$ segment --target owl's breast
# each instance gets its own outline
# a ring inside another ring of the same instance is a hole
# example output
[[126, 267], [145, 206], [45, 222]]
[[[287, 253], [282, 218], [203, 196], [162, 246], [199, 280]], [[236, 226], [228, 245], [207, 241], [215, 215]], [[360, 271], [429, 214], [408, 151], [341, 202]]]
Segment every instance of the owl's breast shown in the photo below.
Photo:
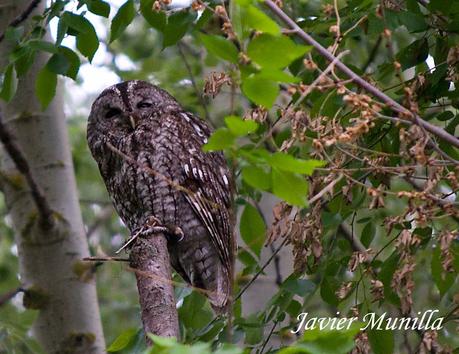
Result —
[[179, 187], [183, 182], [182, 166], [181, 162], [184, 154], [184, 145], [178, 133], [167, 129], [150, 129], [145, 131], [139, 131], [117, 144], [117, 148], [122, 154], [111, 155], [110, 169], [103, 173], [107, 188], [113, 200], [116, 209], [123, 221], [131, 231], [139, 227], [152, 215], [160, 219], [163, 223], [178, 224], [183, 217], [181, 209], [188, 206]]

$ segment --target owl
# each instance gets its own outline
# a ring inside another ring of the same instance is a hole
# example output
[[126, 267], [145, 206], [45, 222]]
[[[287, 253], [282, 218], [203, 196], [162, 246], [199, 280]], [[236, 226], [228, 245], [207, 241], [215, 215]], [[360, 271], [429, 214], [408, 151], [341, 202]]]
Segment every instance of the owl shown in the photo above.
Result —
[[232, 202], [233, 181], [224, 156], [221, 152], [203, 152], [202, 148], [211, 133], [209, 126], [193, 114], [185, 111], [171, 95], [162, 89], [144, 81], [135, 80], [120, 83], [105, 89], [93, 103], [87, 126], [87, 139], [92, 155], [96, 161], [116, 211], [133, 236], [153, 221], [168, 231], [166, 235], [172, 268], [190, 285], [203, 289], [215, 311], [220, 314], [226, 310], [230, 300], [235, 247]]

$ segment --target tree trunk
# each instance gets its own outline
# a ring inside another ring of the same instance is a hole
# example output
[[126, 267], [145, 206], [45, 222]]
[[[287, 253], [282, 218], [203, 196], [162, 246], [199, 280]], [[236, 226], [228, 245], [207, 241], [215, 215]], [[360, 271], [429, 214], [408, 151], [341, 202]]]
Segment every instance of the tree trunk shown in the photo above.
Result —
[[[2, 187], [13, 225], [18, 249], [21, 280], [26, 291], [24, 303], [27, 308], [39, 309], [39, 315], [33, 326], [33, 334], [47, 353], [105, 353], [105, 344], [99, 314], [93, 268], [80, 260], [89, 255], [87, 242], [78, 202], [76, 185], [62, 101], [59, 93], [46, 110], [42, 112], [34, 92], [35, 81], [37, 73], [46, 63], [48, 56], [43, 53], [37, 53], [35, 61], [27, 75], [19, 80], [16, 97], [8, 104], [0, 104], [5, 125], [16, 138], [16, 142], [24, 154], [29, 163], [32, 175], [42, 191], [53, 212], [54, 223], [51, 228], [44, 227], [38, 221], [37, 207], [31, 196], [29, 185], [16, 169], [16, 167], [6, 152], [2, 150], [1, 163]], [[31, 0], [9, 1], [0, 0], [0, 31], [4, 32], [7, 24], [20, 13], [29, 4]], [[4, 67], [10, 49], [4, 39], [0, 47], [0, 55], [1, 67]], [[46, 2], [42, 1], [35, 11], [42, 12]]]

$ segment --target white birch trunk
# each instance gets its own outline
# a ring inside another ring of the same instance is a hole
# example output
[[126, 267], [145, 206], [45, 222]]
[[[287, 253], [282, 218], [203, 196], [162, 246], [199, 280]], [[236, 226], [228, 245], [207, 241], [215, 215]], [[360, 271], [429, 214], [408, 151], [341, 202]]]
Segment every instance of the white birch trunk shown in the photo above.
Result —
[[[88, 247], [78, 201], [76, 185], [61, 94], [62, 86], [58, 86], [58, 95], [46, 110], [42, 113], [34, 92], [36, 74], [46, 62], [48, 56], [39, 52], [28, 74], [20, 80], [15, 98], [7, 105], [2, 101], [0, 106], [5, 124], [17, 139], [17, 143], [23, 151], [30, 165], [32, 173], [56, 216], [56, 226], [48, 230], [41, 228], [37, 222], [38, 216], [36, 206], [32, 198], [27, 184], [17, 171], [9, 156], [2, 150], [1, 161], [2, 185], [15, 232], [19, 256], [21, 281], [25, 288], [32, 290], [27, 297], [26, 306], [39, 309], [39, 315], [33, 326], [33, 334], [47, 353], [105, 353], [105, 345], [100, 318], [93, 270], [80, 260], [88, 255]], [[29, 4], [30, 0], [13, 1], [9, 0], [0, 0], [0, 31], [4, 32], [6, 25]], [[5, 39], [0, 46], [0, 67], [4, 66], [8, 53], [8, 45]], [[43, 12], [45, 0], [34, 12]], [[8, 182], [8, 179], [21, 182], [19, 187]]]

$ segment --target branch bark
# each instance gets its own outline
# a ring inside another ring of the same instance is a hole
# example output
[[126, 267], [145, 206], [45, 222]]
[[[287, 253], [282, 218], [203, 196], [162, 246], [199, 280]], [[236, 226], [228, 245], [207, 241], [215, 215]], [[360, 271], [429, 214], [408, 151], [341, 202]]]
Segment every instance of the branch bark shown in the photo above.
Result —
[[269, 9], [281, 20], [299, 36], [302, 40], [311, 45], [326, 59], [331, 62], [335, 62], [335, 66], [339, 69], [355, 83], [362, 88], [383, 102], [394, 111], [412, 117], [414, 123], [424, 128], [425, 130], [449, 143], [459, 149], [459, 139], [449, 133], [441, 128], [430, 123], [424, 120], [416, 114], [410, 111], [355, 73], [313, 38], [300, 27], [281, 9], [271, 0], [265, 0], [264, 2]]
[[0, 140], [10, 157], [14, 162], [17, 169], [25, 178], [31, 190], [31, 194], [40, 215], [42, 226], [46, 229], [52, 228], [53, 223], [53, 212], [43, 193], [43, 192], [33, 177], [28, 163], [21, 149], [17, 144], [14, 138], [5, 126], [2, 113], [0, 111]]
[[[59, 94], [43, 113], [34, 91], [37, 73], [46, 63], [49, 55], [38, 51], [28, 73], [19, 79], [17, 93], [9, 104], [0, 103], [0, 108], [3, 113], [3, 124], [13, 137], [18, 149], [1, 146], [0, 157], [1, 183], [15, 235], [22, 286], [27, 295], [26, 307], [38, 309], [38, 316], [32, 327], [32, 333], [46, 353], [82, 353], [101, 354], [106, 352], [99, 312], [95, 284], [92, 274], [92, 265], [85, 266], [81, 259], [89, 255], [77, 194], [76, 185], [62, 101]], [[18, 1], [0, 0], [0, 33], [4, 33], [8, 24], [20, 19], [25, 27], [29, 26], [26, 18], [45, 11], [43, 1], [29, 14], [30, 1], [22, 0]], [[9, 41], [2, 41], [0, 48], [0, 67], [4, 67], [11, 49]], [[44, 228], [40, 221], [42, 213], [46, 215], [53, 213], [53, 223], [50, 228]], [[24, 183], [20, 173], [29, 172], [28, 183]], [[36, 199], [40, 194], [44, 198], [39, 203]], [[25, 164], [18, 163], [21, 154]], [[37, 207], [40, 203], [49, 207]]]
[[[34, 9], [38, 6], [41, 1], [42, 0], [32, 0], [28, 6], [15, 18], [9, 23], [7, 27], [16, 27], [23, 22], [30, 16]], [[0, 34], [0, 43], [5, 37], [5, 32], [4, 32]], [[6, 31], [6, 28], [3, 30]]]
[[161, 234], [154, 234], [148, 237], [138, 237], [130, 252], [130, 265], [134, 269], [136, 277], [140, 303], [142, 320], [145, 333], [150, 333], [164, 337], [174, 337], [179, 338], [179, 331], [178, 318], [175, 301], [174, 290], [172, 282], [172, 275], [166, 237]]

